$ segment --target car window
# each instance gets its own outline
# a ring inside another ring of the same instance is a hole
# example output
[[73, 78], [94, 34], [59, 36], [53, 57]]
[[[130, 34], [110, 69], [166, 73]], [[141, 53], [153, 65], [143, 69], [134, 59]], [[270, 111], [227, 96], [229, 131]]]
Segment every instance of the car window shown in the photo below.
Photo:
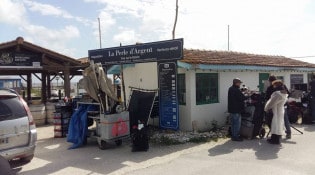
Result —
[[27, 112], [26, 111], [22, 105], [18, 97], [14, 96], [10, 96], [6, 97], [0, 97], [0, 121], [6, 120], [10, 120], [19, 118], [27, 116]]

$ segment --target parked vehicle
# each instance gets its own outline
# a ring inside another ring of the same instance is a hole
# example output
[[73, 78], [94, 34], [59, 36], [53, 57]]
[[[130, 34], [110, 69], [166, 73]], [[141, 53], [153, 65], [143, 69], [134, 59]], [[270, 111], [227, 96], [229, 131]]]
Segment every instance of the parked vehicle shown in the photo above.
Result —
[[36, 145], [37, 133], [34, 121], [29, 108], [27, 104], [20, 95], [13, 90], [7, 89], [0, 89], [0, 155], [8, 160], [19, 159], [24, 162], [30, 162], [33, 158]]
[[51, 91], [51, 96], [54, 97], [58, 97], [58, 90], [54, 89], [52, 90]]

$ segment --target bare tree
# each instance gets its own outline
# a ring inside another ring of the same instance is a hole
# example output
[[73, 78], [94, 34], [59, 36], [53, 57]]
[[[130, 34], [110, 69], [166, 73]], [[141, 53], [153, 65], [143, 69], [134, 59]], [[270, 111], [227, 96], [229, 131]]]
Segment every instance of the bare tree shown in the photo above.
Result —
[[175, 19], [172, 33], [172, 38], [175, 39], [175, 33], [177, 21], [178, 15], [178, 0], [176, 0], [176, 8]]

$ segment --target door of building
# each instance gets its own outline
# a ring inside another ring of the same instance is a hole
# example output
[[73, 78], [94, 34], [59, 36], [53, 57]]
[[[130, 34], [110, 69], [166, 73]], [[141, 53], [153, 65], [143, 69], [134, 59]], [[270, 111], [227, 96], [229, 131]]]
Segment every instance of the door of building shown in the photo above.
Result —
[[270, 74], [268, 73], [259, 73], [259, 91], [261, 92], [265, 92], [266, 88], [265, 90], [266, 87], [265, 86], [266, 80], [267, 82]]

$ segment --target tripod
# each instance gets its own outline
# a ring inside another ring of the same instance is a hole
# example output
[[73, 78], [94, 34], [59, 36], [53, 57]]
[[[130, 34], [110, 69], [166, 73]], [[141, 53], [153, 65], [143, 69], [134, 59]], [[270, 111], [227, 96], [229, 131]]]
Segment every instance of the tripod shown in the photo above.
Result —
[[290, 124], [290, 127], [294, 129], [300, 133], [301, 134], [302, 134], [304, 133], [295, 127], [291, 125], [293, 124]]
[[[291, 129], [292, 128], [301, 134], [303, 134], [303, 132], [298, 129], [291, 124], [290, 125]], [[266, 137], [268, 138], [271, 131], [271, 130], [270, 128]]]

